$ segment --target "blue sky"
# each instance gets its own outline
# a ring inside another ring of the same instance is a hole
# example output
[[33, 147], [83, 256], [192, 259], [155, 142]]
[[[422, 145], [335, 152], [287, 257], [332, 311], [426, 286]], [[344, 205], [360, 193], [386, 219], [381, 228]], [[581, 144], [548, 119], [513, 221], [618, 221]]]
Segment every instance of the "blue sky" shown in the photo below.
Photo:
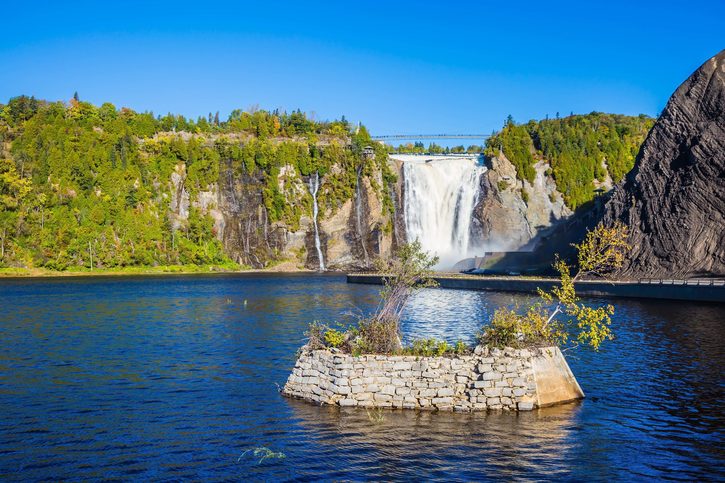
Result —
[[83, 99], [99, 104], [105, 101], [157, 114], [173, 112], [195, 117], [219, 110], [224, 118], [233, 108], [301, 109], [325, 120], [342, 116], [365, 123], [374, 134], [426, 132], [489, 132], [500, 127], [509, 113], [518, 121], [594, 110], [630, 114], [658, 114], [675, 88], [700, 64], [725, 47], [725, 0], [651, 1], [616, 1], [588, 2], [314, 2], [13, 2], [3, 7], [4, 19], [0, 35], [0, 101], [22, 93], [52, 100], [68, 100], [76, 90]]

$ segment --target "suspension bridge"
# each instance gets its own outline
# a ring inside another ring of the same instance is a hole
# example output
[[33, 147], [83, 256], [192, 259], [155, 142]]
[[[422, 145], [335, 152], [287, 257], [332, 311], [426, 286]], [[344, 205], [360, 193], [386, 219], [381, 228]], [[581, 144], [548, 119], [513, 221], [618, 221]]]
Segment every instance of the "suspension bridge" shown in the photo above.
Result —
[[385, 135], [370, 136], [374, 140], [380, 141], [399, 140], [418, 140], [441, 139], [473, 139], [484, 140], [491, 136], [488, 134], [387, 134]]

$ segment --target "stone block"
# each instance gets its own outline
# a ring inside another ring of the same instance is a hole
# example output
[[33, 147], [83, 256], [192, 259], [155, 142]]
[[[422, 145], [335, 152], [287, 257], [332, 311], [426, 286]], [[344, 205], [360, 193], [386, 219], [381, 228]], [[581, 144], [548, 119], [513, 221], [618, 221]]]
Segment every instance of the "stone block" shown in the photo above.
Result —
[[486, 402], [488, 406], [491, 406], [500, 405], [500, 398], [498, 397], [489, 397]]
[[406, 387], [397, 387], [396, 390], [396, 394], [399, 395], [405, 395], [410, 394], [411, 390], [410, 388]]
[[491, 381], [475, 381], [474, 383], [474, 387], [478, 389], [480, 389], [487, 388], [491, 386]]
[[518, 402], [518, 410], [523, 411], [529, 411], [534, 409], [534, 405], [533, 401], [520, 401], [522, 402]]
[[442, 397], [453, 396], [454, 392], [452, 388], [448, 387], [446, 387], [438, 389], [437, 394], [438, 398]]
[[513, 396], [520, 397], [526, 394], [526, 390], [522, 388], [518, 387], [520, 388], [514, 388], [512, 392]]
[[340, 406], [345, 407], [357, 406], [358, 402], [354, 399], [342, 399], [338, 402]]
[[386, 385], [381, 388], [380, 392], [381, 394], [394, 395], [396, 390], [396, 387], [392, 385]]
[[517, 377], [512, 380], [511, 385], [515, 387], [525, 387], [526, 385], [526, 381], [521, 377]]
[[492, 365], [490, 364], [478, 364], [477, 369], [479, 373], [484, 373], [493, 371], [492, 370]]
[[381, 401], [392, 401], [392, 395], [379, 393], [375, 393], [373, 398], [376, 402]]
[[448, 405], [452, 405], [453, 399], [452, 397], [437, 397], [432, 399], [432, 404], [436, 406]]
[[492, 371], [493, 372], [487, 372], [482, 375], [482, 379], [485, 381], [494, 380], [494, 381], [499, 380], [503, 377], [501, 373]]
[[366, 391], [373, 393], [376, 393], [380, 391], [380, 387], [376, 384], [370, 384], [366, 387]]
[[401, 361], [400, 362], [396, 362], [393, 366], [394, 371], [395, 370], [410, 370], [412, 366], [413, 365], [409, 362], [405, 362]]
[[431, 398], [436, 396], [437, 394], [437, 389], [421, 389], [419, 393], [420, 397], [425, 398]]

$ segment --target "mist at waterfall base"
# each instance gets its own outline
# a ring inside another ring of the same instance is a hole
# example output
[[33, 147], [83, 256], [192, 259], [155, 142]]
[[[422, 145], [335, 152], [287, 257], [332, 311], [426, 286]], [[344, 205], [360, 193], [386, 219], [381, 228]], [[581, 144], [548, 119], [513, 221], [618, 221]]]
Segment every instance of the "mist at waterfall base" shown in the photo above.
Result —
[[487, 171], [481, 156], [436, 156], [432, 157], [409, 155], [398, 155], [393, 158], [403, 162], [404, 194], [404, 217], [408, 241], [419, 240], [424, 250], [439, 257], [435, 270], [449, 270], [460, 260], [482, 255], [487, 251], [495, 251], [501, 249], [491, 241], [484, 241], [477, 237], [473, 230], [474, 210], [481, 198], [480, 178]]

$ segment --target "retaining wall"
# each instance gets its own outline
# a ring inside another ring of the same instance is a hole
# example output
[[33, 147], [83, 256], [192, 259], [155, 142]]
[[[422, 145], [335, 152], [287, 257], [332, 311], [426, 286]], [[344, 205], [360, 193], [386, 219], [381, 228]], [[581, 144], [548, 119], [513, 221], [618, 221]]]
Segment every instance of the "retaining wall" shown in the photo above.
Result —
[[583, 393], [558, 347], [535, 349], [490, 349], [478, 346], [472, 355], [445, 357], [391, 356], [375, 355], [354, 356], [330, 350], [303, 351], [282, 391], [284, 395], [323, 404], [346, 406], [471, 411], [494, 409], [525, 410], [558, 404], [583, 398]]
[[[576, 281], [575, 286], [578, 295], [608, 297], [639, 298], [696, 301], [725, 303], [725, 282], [721, 280], [697, 280], [627, 281], [585, 281]], [[553, 279], [533, 279], [509, 277], [463, 276], [448, 277], [444, 276], [434, 276], [441, 288], [493, 291], [502, 291], [536, 293], [538, 288], [549, 290], [560, 285], [560, 281]], [[384, 277], [372, 274], [347, 274], [347, 283], [382, 284]]]

